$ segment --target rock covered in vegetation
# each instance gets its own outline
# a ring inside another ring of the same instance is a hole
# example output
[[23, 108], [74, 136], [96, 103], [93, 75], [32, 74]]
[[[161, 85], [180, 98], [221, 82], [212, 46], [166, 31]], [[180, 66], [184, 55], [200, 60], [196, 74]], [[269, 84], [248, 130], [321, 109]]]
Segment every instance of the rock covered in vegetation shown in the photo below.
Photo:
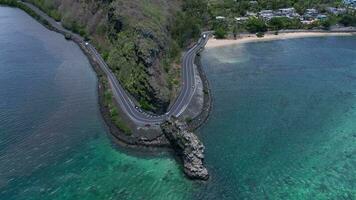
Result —
[[203, 163], [204, 157], [204, 151], [205, 147], [194, 133], [188, 131], [186, 123], [178, 119], [172, 118], [161, 125], [162, 130], [165, 135], [168, 139], [178, 154], [182, 159], [184, 166], [184, 171], [188, 177], [194, 179], [207, 180], [209, 177], [208, 170], [204, 167]]
[[179, 86], [171, 86], [171, 81], [179, 75], [168, 62], [162, 62], [168, 59], [172, 41], [170, 30], [174, 19], [175, 13], [180, 10], [180, 0], [174, 0], [170, 1], [162, 0], [155, 0], [144, 2], [140, 0], [90, 0], [86, 1], [70, 0], [27, 0], [40, 8], [52, 17], [63, 24], [67, 28], [77, 33], [90, 40], [92, 44], [96, 47], [106, 61], [113, 72], [124, 87], [139, 103], [143, 109], [149, 110], [159, 113], [164, 113], [176, 91], [173, 87]]

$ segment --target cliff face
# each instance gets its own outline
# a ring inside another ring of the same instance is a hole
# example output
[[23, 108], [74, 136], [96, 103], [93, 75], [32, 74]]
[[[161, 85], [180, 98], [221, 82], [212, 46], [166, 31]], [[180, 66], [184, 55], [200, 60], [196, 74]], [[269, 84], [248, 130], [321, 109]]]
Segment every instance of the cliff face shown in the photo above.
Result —
[[174, 43], [171, 38], [170, 30], [174, 15], [180, 8], [180, 0], [87, 0], [83, 1], [79, 0], [28, 0], [46, 12], [51, 16], [59, 21], [66, 27], [88, 38], [98, 49], [111, 68], [115, 73], [118, 79], [129, 92], [138, 102], [142, 108], [154, 111], [159, 113], [163, 113], [174, 96], [178, 87], [179, 69], [173, 67], [173, 59], [170, 53], [174, 47]]

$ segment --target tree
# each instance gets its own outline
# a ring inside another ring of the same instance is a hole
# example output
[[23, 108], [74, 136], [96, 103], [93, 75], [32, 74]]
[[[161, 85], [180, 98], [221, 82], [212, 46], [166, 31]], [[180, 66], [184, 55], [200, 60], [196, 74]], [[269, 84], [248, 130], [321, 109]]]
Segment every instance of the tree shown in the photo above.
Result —
[[233, 27], [233, 34], [235, 41], [237, 39], [238, 27], [236, 26], [239, 26], [235, 24]]
[[269, 21], [268, 26], [273, 30], [290, 29], [297, 29], [301, 28], [302, 24], [301, 23], [298, 19], [290, 19], [286, 17], [280, 17], [278, 18], [273, 18]]
[[284, 28], [285, 28], [285, 20], [282, 18], [272, 18], [269, 22], [268, 24], [271, 28], [273, 30], [280, 30]]
[[341, 18], [340, 23], [344, 25], [345, 26], [356, 26], [356, 16], [348, 14], [345, 15], [341, 17], [343, 18]]
[[247, 22], [246, 27], [249, 32], [253, 33], [262, 32], [266, 32], [267, 30], [267, 26], [265, 22], [261, 19], [257, 18], [250, 18]]
[[215, 31], [215, 36], [217, 39], [221, 39], [226, 38], [227, 32], [225, 31], [227, 30], [223, 28], [225, 27], [218, 27]]

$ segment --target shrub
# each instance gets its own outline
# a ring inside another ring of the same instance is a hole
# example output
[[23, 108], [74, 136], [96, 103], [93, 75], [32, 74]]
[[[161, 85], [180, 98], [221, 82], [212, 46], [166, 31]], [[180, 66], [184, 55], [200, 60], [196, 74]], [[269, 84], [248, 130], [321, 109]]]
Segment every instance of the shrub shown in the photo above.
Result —
[[267, 31], [267, 26], [263, 20], [258, 18], [250, 18], [247, 22], [246, 27], [248, 31], [252, 33], [265, 32]]
[[256, 35], [259, 39], [260, 38], [264, 37], [264, 33], [263, 32], [260, 32], [256, 33]]
[[220, 27], [216, 30], [215, 31], [215, 36], [217, 39], [221, 39], [226, 38], [226, 34], [227, 35], [226, 29], [222, 28], [224, 27]]

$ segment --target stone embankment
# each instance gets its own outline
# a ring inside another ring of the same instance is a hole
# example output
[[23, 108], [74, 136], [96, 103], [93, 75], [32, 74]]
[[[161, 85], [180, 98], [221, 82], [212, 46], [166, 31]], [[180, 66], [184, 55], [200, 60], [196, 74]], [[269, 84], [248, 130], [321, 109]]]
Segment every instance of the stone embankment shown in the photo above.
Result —
[[207, 180], [209, 177], [208, 171], [203, 163], [204, 157], [204, 151], [205, 147], [194, 133], [188, 131], [188, 128], [186, 123], [176, 118], [171, 118], [161, 125], [161, 127], [163, 132], [175, 150], [179, 157], [181, 157], [183, 162], [185, 175], [186, 174], [189, 178], [194, 179]]

